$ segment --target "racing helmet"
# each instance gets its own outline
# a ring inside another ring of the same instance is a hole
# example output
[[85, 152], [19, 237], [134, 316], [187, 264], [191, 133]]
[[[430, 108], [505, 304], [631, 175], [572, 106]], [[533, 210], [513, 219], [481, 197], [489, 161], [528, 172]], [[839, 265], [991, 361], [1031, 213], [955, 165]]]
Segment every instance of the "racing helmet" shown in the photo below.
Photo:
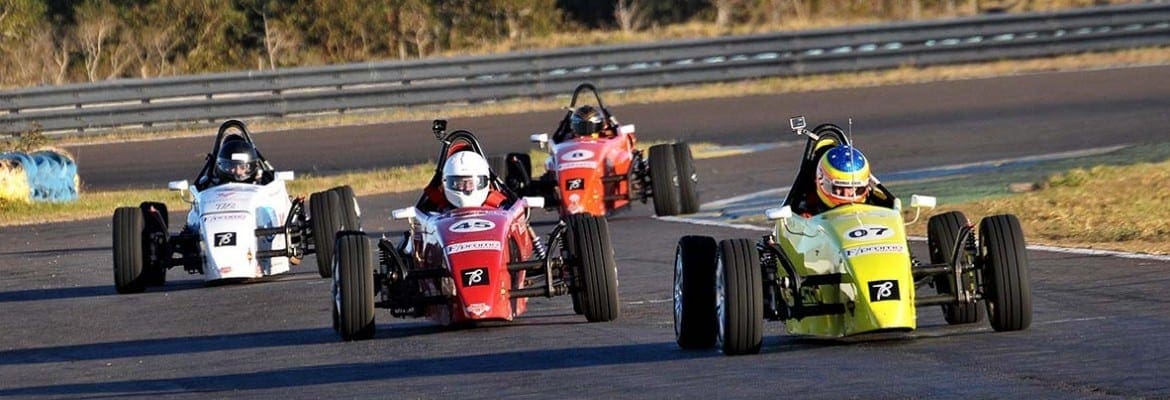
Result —
[[818, 163], [816, 173], [818, 197], [830, 208], [845, 204], [864, 202], [868, 193], [870, 177], [870, 169], [867, 159], [859, 150], [847, 145], [833, 147], [826, 152]]
[[600, 135], [605, 126], [605, 116], [600, 110], [589, 105], [583, 105], [576, 109], [571, 117], [570, 126], [573, 135], [578, 136]]
[[481, 207], [488, 196], [490, 175], [488, 164], [482, 156], [473, 151], [460, 151], [448, 157], [443, 168], [443, 179], [444, 195], [448, 202], [457, 208], [466, 207]]
[[224, 140], [217, 156], [215, 173], [221, 182], [240, 182], [253, 183], [259, 171], [259, 157], [251, 143], [234, 135]]

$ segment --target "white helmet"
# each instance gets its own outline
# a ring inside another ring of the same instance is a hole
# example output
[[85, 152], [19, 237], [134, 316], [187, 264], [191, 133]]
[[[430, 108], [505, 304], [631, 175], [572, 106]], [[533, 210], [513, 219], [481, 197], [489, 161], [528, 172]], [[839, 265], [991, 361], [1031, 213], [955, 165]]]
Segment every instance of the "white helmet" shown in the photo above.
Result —
[[460, 151], [447, 158], [443, 170], [443, 184], [445, 197], [454, 207], [477, 207], [482, 206], [488, 195], [489, 178], [489, 167], [485, 159], [480, 155], [472, 151]]

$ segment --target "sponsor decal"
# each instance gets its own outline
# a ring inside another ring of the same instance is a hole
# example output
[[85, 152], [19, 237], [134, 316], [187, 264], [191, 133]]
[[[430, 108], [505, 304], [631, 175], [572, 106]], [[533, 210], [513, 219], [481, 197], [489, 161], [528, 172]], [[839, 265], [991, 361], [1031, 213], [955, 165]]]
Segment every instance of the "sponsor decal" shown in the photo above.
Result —
[[216, 198], [219, 199], [229, 199], [234, 197], [241, 193], [237, 191], [223, 190], [224, 191], [220, 191], [216, 192]]
[[202, 219], [206, 222], [231, 221], [240, 221], [246, 219], [246, 215], [239, 213], [232, 213], [224, 214], [220, 214], [210, 215], [204, 215]]
[[874, 245], [858, 247], [845, 250], [845, 256], [850, 258], [875, 253], [901, 253], [906, 251], [905, 246], [900, 244], [881, 244], [879, 245]]
[[220, 233], [217, 233], [213, 235], [215, 247], [232, 246], [236, 246], [236, 236], [235, 232], [224, 232]]
[[900, 300], [900, 296], [898, 282], [894, 280], [882, 280], [880, 281], [871, 281], [867, 283], [869, 290], [869, 297], [871, 302], [894, 300]]
[[470, 242], [465, 242], [448, 245], [446, 249], [447, 254], [454, 254], [469, 251], [501, 251], [502, 247], [500, 241], [468, 241]]
[[483, 219], [474, 218], [462, 220], [448, 227], [449, 231], [459, 233], [463, 233], [478, 232], [492, 229], [496, 226], [492, 221]]
[[558, 170], [564, 170], [581, 168], [590, 169], [597, 169], [597, 162], [593, 161], [579, 161], [577, 162], [567, 162], [559, 165]]
[[232, 202], [222, 201], [224, 202], [217, 202], [213, 204], [214, 210], [231, 210], [239, 208], [236, 203]]
[[592, 151], [584, 149], [577, 149], [569, 152], [561, 156], [561, 160], [566, 161], [581, 161], [591, 159], [594, 157], [594, 153]]
[[846, 232], [846, 238], [849, 240], [857, 240], [864, 241], [882, 239], [888, 238], [893, 236], [894, 230], [888, 227], [879, 225], [863, 225]]
[[566, 189], [571, 191], [576, 190], [584, 190], [584, 178], [575, 178], [573, 179], [568, 179], [566, 182]]
[[491, 282], [488, 273], [487, 267], [479, 267], [465, 270], [461, 272], [463, 287], [467, 287], [487, 285]]
[[230, 266], [219, 267], [219, 271], [221, 275], [224, 274], [230, 274], [232, 270], [232, 267]]
[[466, 307], [466, 311], [473, 314], [478, 316], [490, 311], [491, 307], [484, 303], [476, 303]]

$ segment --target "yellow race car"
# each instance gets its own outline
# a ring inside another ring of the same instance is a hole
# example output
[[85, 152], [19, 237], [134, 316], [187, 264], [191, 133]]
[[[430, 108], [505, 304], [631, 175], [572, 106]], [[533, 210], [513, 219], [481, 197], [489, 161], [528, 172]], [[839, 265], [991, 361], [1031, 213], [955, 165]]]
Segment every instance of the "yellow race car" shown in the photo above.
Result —
[[[769, 219], [776, 222], [773, 232], [754, 242], [747, 239], [716, 240], [706, 236], [685, 236], [679, 240], [676, 252], [674, 282], [674, 325], [677, 343], [683, 349], [716, 348], [729, 355], [758, 353], [762, 344], [763, 320], [783, 321], [788, 334], [833, 338], [872, 333], [914, 331], [917, 326], [917, 307], [941, 305], [948, 324], [976, 323], [982, 316], [978, 303], [983, 301], [992, 327], [997, 331], [1025, 330], [1031, 323], [1030, 283], [1024, 236], [1018, 219], [1012, 214], [984, 217], [975, 228], [961, 212], [948, 212], [928, 219], [929, 263], [922, 262], [911, 253], [906, 234], [901, 201], [875, 179], [865, 202], [843, 205], [811, 215], [802, 202], [814, 188], [816, 163], [821, 154], [831, 147], [849, 143], [840, 127], [827, 123], [806, 131], [803, 117], [795, 117], [791, 124], [796, 133], [809, 137], [797, 179], [781, 207], [765, 211]], [[935, 205], [934, 197], [912, 195], [910, 207], [917, 213]], [[934, 294], [919, 293], [918, 288], [934, 287]]]

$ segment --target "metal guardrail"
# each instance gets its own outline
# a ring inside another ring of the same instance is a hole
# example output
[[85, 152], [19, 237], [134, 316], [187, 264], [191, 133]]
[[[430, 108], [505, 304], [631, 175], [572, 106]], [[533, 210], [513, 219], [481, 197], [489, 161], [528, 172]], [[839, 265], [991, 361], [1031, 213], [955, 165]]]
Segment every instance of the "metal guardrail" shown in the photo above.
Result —
[[142, 80], [133, 79], [35, 88], [0, 92], [0, 133], [10, 134], [39, 129], [45, 132], [91, 132], [114, 128], [203, 123], [229, 118], [291, 116], [301, 114], [550, 96], [570, 92], [579, 82], [590, 81], [607, 90], [729, 81], [768, 77], [828, 73], [1054, 55], [1170, 44], [1170, 4], [1151, 3], [1032, 14], [982, 16], [947, 20], [658, 43], [592, 47], [474, 57], [375, 63], [188, 76]]

